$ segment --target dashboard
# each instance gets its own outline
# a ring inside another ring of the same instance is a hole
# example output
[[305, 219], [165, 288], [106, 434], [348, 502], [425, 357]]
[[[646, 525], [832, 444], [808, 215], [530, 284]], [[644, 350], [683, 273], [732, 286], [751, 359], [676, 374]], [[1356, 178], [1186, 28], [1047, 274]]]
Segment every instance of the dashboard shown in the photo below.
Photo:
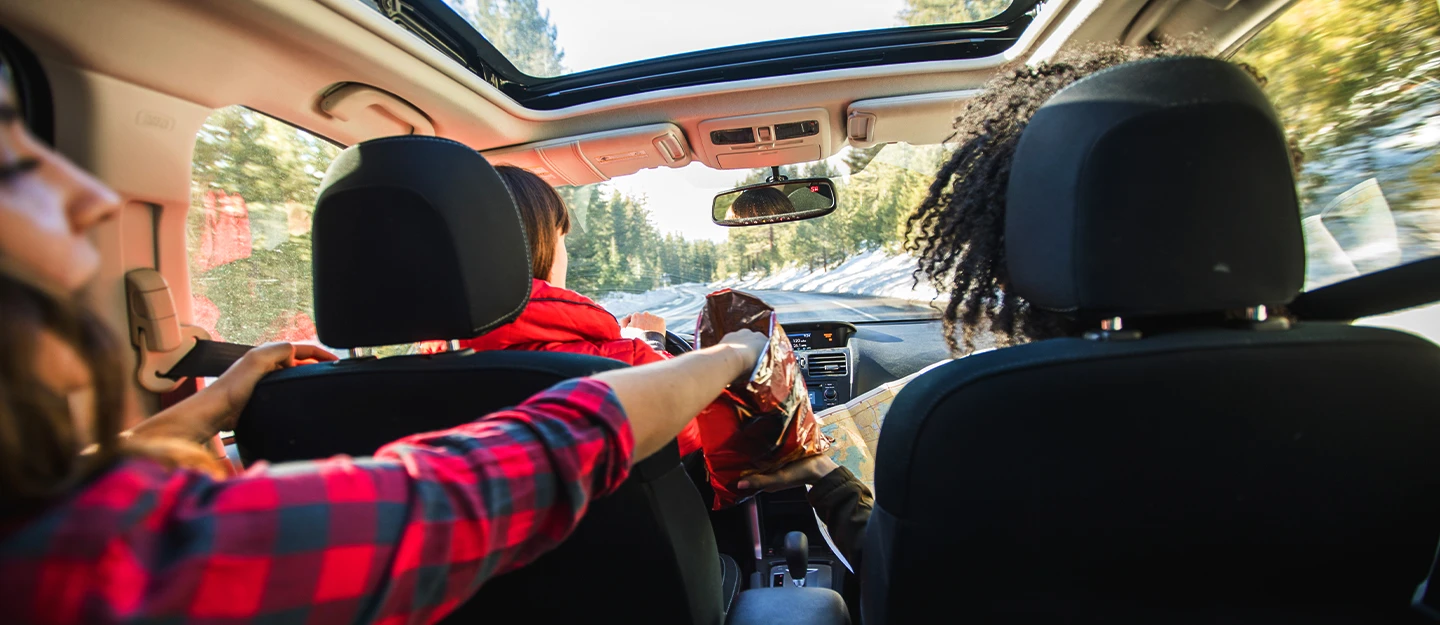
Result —
[[[856, 396], [917, 372], [926, 367], [950, 357], [942, 332], [941, 322], [937, 319], [887, 322], [785, 322], [782, 317], [781, 323], [794, 350], [809, 392], [812, 408], [817, 411], [847, 402]], [[687, 341], [683, 351], [688, 351], [693, 335], [677, 335]]]
[[856, 394], [853, 374], [855, 355], [849, 344], [849, 339], [859, 331], [855, 325], [843, 322], [807, 322], [803, 323], [782, 324], [794, 350], [809, 392], [812, 409], [817, 412], [833, 406], [846, 403]]
[[816, 412], [840, 404], [882, 385], [913, 374], [937, 362], [950, 358], [940, 321], [935, 319], [910, 321], [849, 323], [845, 322], [784, 322], [782, 317], [782, 324], [796, 354], [809, 391], [812, 407]]

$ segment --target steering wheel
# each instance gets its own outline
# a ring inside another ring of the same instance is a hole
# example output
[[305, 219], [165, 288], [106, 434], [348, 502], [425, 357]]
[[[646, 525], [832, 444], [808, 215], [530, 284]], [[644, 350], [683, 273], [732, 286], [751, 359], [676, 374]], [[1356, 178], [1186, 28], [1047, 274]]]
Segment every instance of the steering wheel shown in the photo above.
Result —
[[677, 356], [694, 350], [693, 345], [688, 341], [682, 337], [666, 329], [665, 335], [666, 335], [665, 345], [667, 353]]

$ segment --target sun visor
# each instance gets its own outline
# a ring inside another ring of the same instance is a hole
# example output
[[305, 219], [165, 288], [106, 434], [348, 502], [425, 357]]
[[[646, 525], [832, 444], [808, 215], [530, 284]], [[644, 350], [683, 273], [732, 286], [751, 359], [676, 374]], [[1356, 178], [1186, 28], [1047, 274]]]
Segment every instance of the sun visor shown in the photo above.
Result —
[[492, 163], [516, 166], [531, 171], [554, 186], [592, 184], [658, 167], [682, 167], [692, 162], [690, 147], [681, 130], [673, 124], [664, 123], [556, 139], [482, 152], [483, 156]]
[[963, 90], [863, 100], [854, 102], [848, 107], [846, 132], [850, 145], [859, 148], [888, 143], [907, 143], [913, 145], [940, 144], [953, 134], [953, 124], [965, 101], [977, 94], [979, 90]]

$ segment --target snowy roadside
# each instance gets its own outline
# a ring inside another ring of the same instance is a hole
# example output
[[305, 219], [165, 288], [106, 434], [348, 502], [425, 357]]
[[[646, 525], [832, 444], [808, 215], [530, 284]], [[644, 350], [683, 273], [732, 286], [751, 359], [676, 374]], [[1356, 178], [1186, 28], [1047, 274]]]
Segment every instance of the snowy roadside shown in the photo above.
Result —
[[674, 308], [687, 310], [698, 304], [696, 296], [723, 288], [763, 291], [781, 291], [885, 297], [921, 302], [930, 302], [936, 298], [936, 290], [929, 284], [914, 285], [912, 275], [917, 261], [909, 255], [892, 256], [878, 250], [860, 254], [829, 270], [810, 270], [802, 266], [789, 265], [772, 274], [747, 276], [740, 279], [728, 279], [706, 284], [681, 284], [640, 293], [613, 293], [597, 299], [597, 303], [619, 316], [643, 309], [660, 314]]
[[937, 297], [937, 291], [928, 283], [915, 284], [912, 275], [917, 265], [916, 259], [906, 254], [891, 256], [880, 249], [856, 255], [831, 270], [810, 270], [805, 267], [790, 265], [769, 276], [750, 276], [738, 281], [723, 281], [712, 284], [717, 288], [726, 287], [741, 289], [774, 290], [878, 296], [917, 301], [931, 301]]
[[621, 315], [643, 310], [652, 311], [683, 302], [687, 297], [687, 293], [681, 289], [694, 284], [664, 287], [640, 293], [615, 292], [599, 298], [595, 301], [614, 314]]

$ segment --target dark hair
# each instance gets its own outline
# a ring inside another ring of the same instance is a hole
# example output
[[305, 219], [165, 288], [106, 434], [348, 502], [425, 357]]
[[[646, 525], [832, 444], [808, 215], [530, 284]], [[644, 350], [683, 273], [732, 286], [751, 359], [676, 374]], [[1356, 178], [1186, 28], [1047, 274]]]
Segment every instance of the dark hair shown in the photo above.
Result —
[[[0, 345], [6, 346], [0, 357], [0, 512], [0, 518], [31, 513], [65, 494], [122, 456], [145, 457], [172, 468], [182, 467], [203, 470], [218, 478], [226, 475], [222, 465], [204, 447], [179, 439], [121, 440], [125, 414], [124, 368], [118, 341], [108, 325], [79, 303], [51, 293], [27, 279], [16, 278], [8, 269], [0, 272]], [[74, 349], [89, 369], [93, 388], [93, 422], [86, 428], [77, 426], [67, 399], [53, 392], [37, 375], [39, 337], [47, 331]]]
[[[0, 493], [0, 508], [11, 510], [32, 508], [62, 494], [113, 459], [118, 452], [118, 436], [123, 416], [122, 368], [115, 339], [107, 327], [91, 313], [74, 303], [66, 302], [25, 281], [0, 272], [0, 343], [6, 347], [0, 355]], [[53, 393], [37, 376], [39, 336], [47, 330], [72, 347], [90, 367], [93, 382], [96, 422], [92, 426], [92, 436], [99, 448], [94, 454], [80, 455], [88, 442], [73, 420], [66, 398]]]
[[534, 173], [521, 168], [507, 165], [499, 165], [496, 169], [517, 203], [527, 234], [527, 240], [531, 253], [532, 277], [545, 280], [550, 274], [554, 262], [557, 237], [568, 234], [571, 227], [569, 215], [563, 200], [556, 190]]
[[[1095, 72], [1135, 60], [1169, 56], [1198, 55], [1205, 42], [1196, 39], [1172, 43], [1139, 47], [1103, 43], [1064, 51], [1050, 61], [1034, 65], [1014, 64], [1002, 69], [977, 96], [967, 102], [955, 122], [953, 140], [960, 144], [951, 157], [943, 164], [923, 201], [906, 224], [906, 248], [920, 258], [915, 279], [928, 279], [951, 298], [943, 314], [944, 331], [952, 353], [962, 355], [975, 351], [977, 336], [992, 335], [996, 347], [1074, 334], [1077, 324], [1065, 314], [1039, 309], [1010, 291], [1003, 237], [1007, 188], [1012, 160], [1019, 138], [1037, 109], [1062, 89]], [[1241, 65], [1263, 85], [1265, 81], [1249, 67]], [[1301, 154], [1291, 145], [1298, 168]]]
[[783, 215], [793, 211], [793, 205], [783, 192], [773, 187], [761, 187], [742, 192], [732, 205], [729, 212], [736, 218], [747, 218]]

